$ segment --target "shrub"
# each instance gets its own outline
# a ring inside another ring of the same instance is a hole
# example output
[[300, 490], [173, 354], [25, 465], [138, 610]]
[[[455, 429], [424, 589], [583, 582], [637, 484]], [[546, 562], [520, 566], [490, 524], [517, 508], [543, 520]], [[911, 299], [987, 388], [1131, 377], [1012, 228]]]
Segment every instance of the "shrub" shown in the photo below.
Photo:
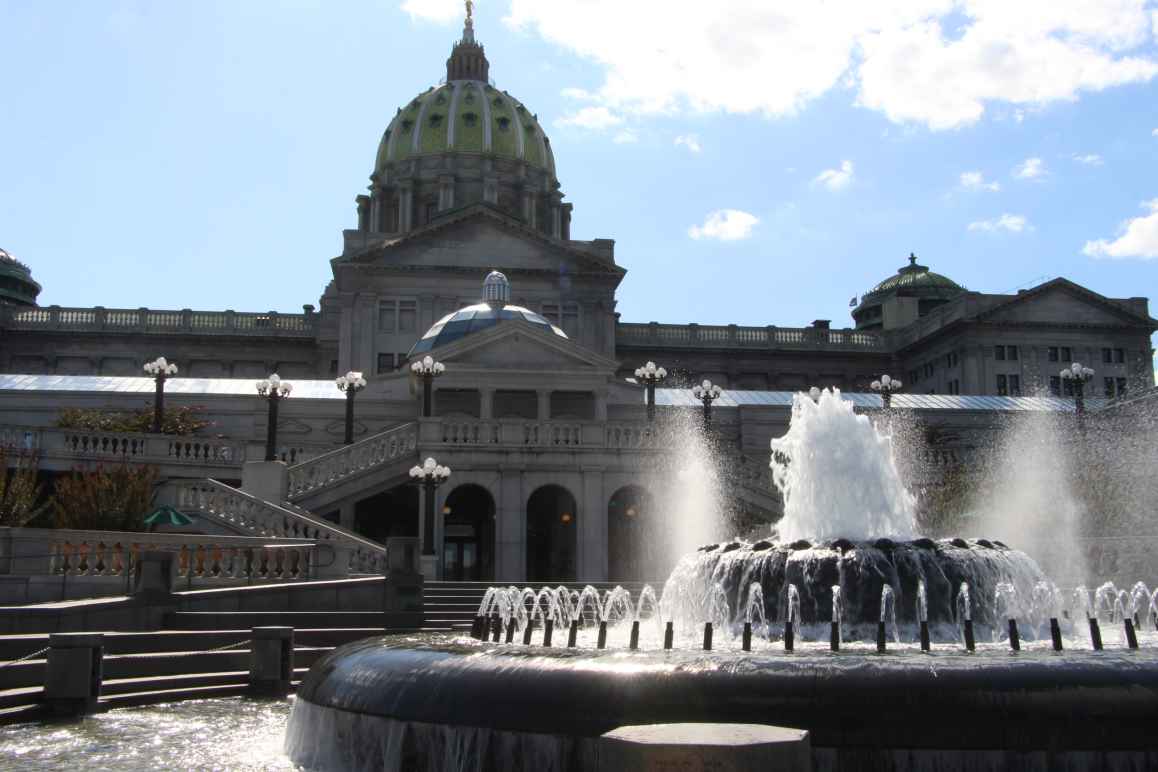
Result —
[[51, 502], [43, 496], [43, 485], [38, 480], [39, 465], [37, 457], [31, 453], [17, 453], [14, 466], [10, 469], [8, 450], [0, 446], [0, 526], [19, 527], [50, 509]]
[[[78, 408], [66, 408], [61, 411], [56, 422], [57, 428], [124, 433], [151, 432], [153, 419], [153, 408], [148, 406], [135, 411], [121, 411], [110, 409]], [[162, 420], [162, 433], [174, 435], [191, 435], [212, 424], [202, 416], [206, 408], [199, 406], [178, 406], [164, 409]]]
[[55, 491], [53, 525], [57, 528], [97, 530], [142, 531], [152, 499], [153, 486], [158, 477], [157, 467], [122, 464], [110, 467], [98, 466], [88, 469], [77, 468], [67, 475], [57, 477]]

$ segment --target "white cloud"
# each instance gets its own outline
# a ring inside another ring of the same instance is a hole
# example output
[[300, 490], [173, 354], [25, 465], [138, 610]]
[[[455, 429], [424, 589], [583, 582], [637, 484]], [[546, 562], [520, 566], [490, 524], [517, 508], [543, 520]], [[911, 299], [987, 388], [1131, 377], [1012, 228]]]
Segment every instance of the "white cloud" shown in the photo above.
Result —
[[576, 112], [558, 119], [554, 122], [559, 126], [580, 128], [598, 131], [602, 131], [622, 123], [623, 119], [604, 106], [589, 106], [580, 109]]
[[594, 101], [598, 97], [585, 89], [572, 87], [562, 88], [560, 93], [564, 98], [580, 101]]
[[1042, 176], [1047, 172], [1043, 160], [1036, 157], [1027, 158], [1027, 159], [1013, 170], [1013, 175], [1019, 179], [1034, 179]]
[[1103, 158], [1098, 154], [1085, 154], [1083, 155], [1074, 155], [1074, 160], [1080, 163], [1091, 166], [1099, 166], [1103, 164]]
[[1005, 231], [1015, 233], [1019, 233], [1031, 228], [1025, 216], [1006, 213], [995, 219], [971, 222], [967, 227], [969, 231], [977, 231], [988, 232]]
[[411, 18], [438, 23], [447, 23], [458, 20], [463, 20], [465, 16], [464, 4], [459, 0], [404, 0], [401, 6], [402, 10], [409, 14]]
[[604, 82], [595, 91], [601, 103], [620, 112], [640, 114], [691, 112], [757, 113], [769, 116], [790, 115], [832, 90], [850, 89], [857, 104], [881, 112], [894, 122], [922, 124], [938, 130], [977, 122], [991, 106], [1006, 105], [1018, 111], [1080, 98], [1081, 94], [1153, 79], [1158, 72], [1151, 45], [1151, 22], [1146, 0], [901, 0], [774, 3], [763, 0], [718, 0], [712, 4], [690, 0], [512, 0], [506, 24], [537, 35], [598, 64], [604, 71]]
[[1122, 259], [1135, 258], [1149, 260], [1158, 258], [1158, 198], [1142, 203], [1142, 207], [1149, 210], [1149, 214], [1129, 219], [1121, 225], [1119, 237], [1111, 241], [1105, 239], [1088, 241], [1083, 248], [1083, 253], [1090, 257], [1101, 258]]
[[639, 139], [638, 134], [634, 129], [629, 128], [625, 128], [621, 130], [614, 136], [612, 141], [617, 144], [629, 144], [638, 142]]
[[984, 179], [983, 173], [978, 171], [965, 172], [960, 175], [960, 187], [966, 190], [971, 191], [998, 192], [1001, 188], [1000, 183], [995, 181], [987, 182]]
[[688, 134], [675, 137], [674, 142], [674, 146], [683, 146], [687, 148], [690, 153], [700, 153], [702, 148], [697, 134]]
[[1158, 137], [1158, 128], [1156, 128], [1152, 130], [1152, 136], [1157, 137]]
[[828, 169], [823, 171], [814, 178], [813, 183], [822, 185], [831, 191], [839, 191], [849, 186], [853, 180], [854, 174], [854, 166], [852, 161], [848, 160], [843, 160], [839, 169]]
[[731, 209], [724, 209], [714, 211], [708, 214], [703, 224], [690, 226], [687, 233], [694, 240], [709, 239], [715, 239], [723, 241], [733, 241], [746, 239], [750, 237], [753, 229], [758, 223], [760, 219], [749, 213], [741, 210]]

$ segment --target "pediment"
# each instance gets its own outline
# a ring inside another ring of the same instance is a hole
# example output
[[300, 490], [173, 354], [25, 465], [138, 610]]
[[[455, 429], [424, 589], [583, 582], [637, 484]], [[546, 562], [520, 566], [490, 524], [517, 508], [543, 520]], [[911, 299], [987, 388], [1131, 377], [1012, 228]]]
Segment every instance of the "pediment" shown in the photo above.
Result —
[[432, 354], [451, 369], [471, 371], [493, 370], [509, 373], [515, 372], [613, 374], [617, 366], [615, 361], [583, 347], [570, 340], [539, 329], [521, 321], [509, 321], [435, 350]]
[[363, 249], [337, 260], [386, 269], [393, 267], [410, 271], [425, 268], [445, 269], [449, 267], [474, 274], [485, 273], [499, 265], [507, 273], [601, 274], [618, 279], [626, 272], [611, 260], [563, 241], [550, 238], [489, 206], [476, 205], [456, 213], [450, 214], [403, 236], [368, 245]]
[[1034, 324], [1092, 326], [1112, 326], [1116, 327], [1146, 325], [1152, 321], [1127, 309], [1100, 295], [1063, 279], [1058, 279], [1016, 296], [978, 315], [978, 321], [1001, 324]]

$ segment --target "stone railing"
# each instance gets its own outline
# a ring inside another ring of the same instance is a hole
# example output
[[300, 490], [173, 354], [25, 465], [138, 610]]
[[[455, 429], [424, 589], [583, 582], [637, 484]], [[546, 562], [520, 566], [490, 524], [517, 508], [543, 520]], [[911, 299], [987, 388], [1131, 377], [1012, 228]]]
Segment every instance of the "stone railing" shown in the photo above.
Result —
[[660, 447], [659, 434], [651, 424], [634, 422], [610, 422], [605, 425], [605, 447], [611, 449], [652, 449]]
[[129, 461], [135, 463], [164, 464], [186, 464], [194, 466], [240, 466], [246, 459], [245, 443], [234, 440], [144, 433], [123, 433], [68, 429], [3, 426], [0, 430], [0, 446], [23, 450], [37, 451], [48, 458], [106, 461]]
[[646, 422], [611, 421], [535, 421], [523, 419], [473, 419], [456, 417], [423, 419], [419, 425], [419, 440], [423, 447], [441, 444], [449, 446], [557, 449], [563, 450], [578, 449], [660, 449], [657, 434]]
[[293, 510], [263, 500], [214, 480], [180, 481], [171, 483], [176, 507], [180, 510], [210, 517], [233, 529], [257, 536], [306, 539], [333, 546], [336, 551], [336, 559], [348, 566], [348, 573], [381, 573], [385, 564], [385, 550], [383, 546], [321, 519], [308, 515], [297, 509]]
[[72, 308], [50, 306], [24, 309], [0, 308], [0, 325], [8, 329], [80, 332], [176, 334], [181, 335], [235, 335], [314, 338], [317, 326], [318, 314], [284, 314], [276, 312], [257, 313], [226, 311], [162, 310], [148, 309]]
[[288, 499], [294, 500], [358, 474], [404, 459], [408, 459], [416, 453], [418, 433], [417, 423], [406, 423], [340, 448], [314, 457], [288, 468]]
[[182, 584], [203, 583], [214, 580], [287, 581], [315, 578], [318, 570], [315, 541], [187, 534], [16, 528], [0, 528], [0, 574], [15, 576], [120, 577], [130, 582], [143, 552], [176, 552], [176, 576]]
[[478, 445], [497, 444], [501, 441], [501, 435], [499, 423], [492, 421], [441, 419], [441, 442], [448, 444]]
[[640, 346], [670, 348], [791, 349], [815, 349], [858, 351], [886, 351], [883, 338], [874, 333], [847, 329], [833, 330], [820, 327], [793, 328], [775, 327], [746, 327], [734, 325], [718, 326], [693, 324], [681, 325], [650, 323], [619, 323], [616, 328], [616, 344], [622, 346]]

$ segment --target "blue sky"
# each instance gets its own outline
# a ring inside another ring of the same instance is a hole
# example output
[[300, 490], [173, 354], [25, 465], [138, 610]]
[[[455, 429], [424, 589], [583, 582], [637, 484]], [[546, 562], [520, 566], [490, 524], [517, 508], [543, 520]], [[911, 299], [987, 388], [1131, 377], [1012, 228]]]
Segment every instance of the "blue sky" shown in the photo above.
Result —
[[[535, 111], [551, 136], [563, 189], [575, 206], [573, 236], [615, 238], [618, 261], [629, 270], [618, 305], [626, 321], [804, 325], [819, 317], [850, 325], [847, 302], [902, 265], [908, 252], [972, 289], [999, 293], [1062, 275], [1110, 296], [1158, 296], [1158, 3], [1147, 0], [933, 0], [809, 3], [580, 0], [484, 0], [476, 9], [478, 39], [486, 45], [493, 79]], [[394, 2], [136, 2], [40, 3], [0, 0], [0, 28], [6, 29], [0, 129], [0, 245], [33, 267], [45, 304], [297, 310], [318, 300], [343, 229], [354, 224], [353, 197], [365, 189], [379, 137], [397, 107], [440, 78], [451, 43], [461, 32], [462, 4], [453, 0]]]

